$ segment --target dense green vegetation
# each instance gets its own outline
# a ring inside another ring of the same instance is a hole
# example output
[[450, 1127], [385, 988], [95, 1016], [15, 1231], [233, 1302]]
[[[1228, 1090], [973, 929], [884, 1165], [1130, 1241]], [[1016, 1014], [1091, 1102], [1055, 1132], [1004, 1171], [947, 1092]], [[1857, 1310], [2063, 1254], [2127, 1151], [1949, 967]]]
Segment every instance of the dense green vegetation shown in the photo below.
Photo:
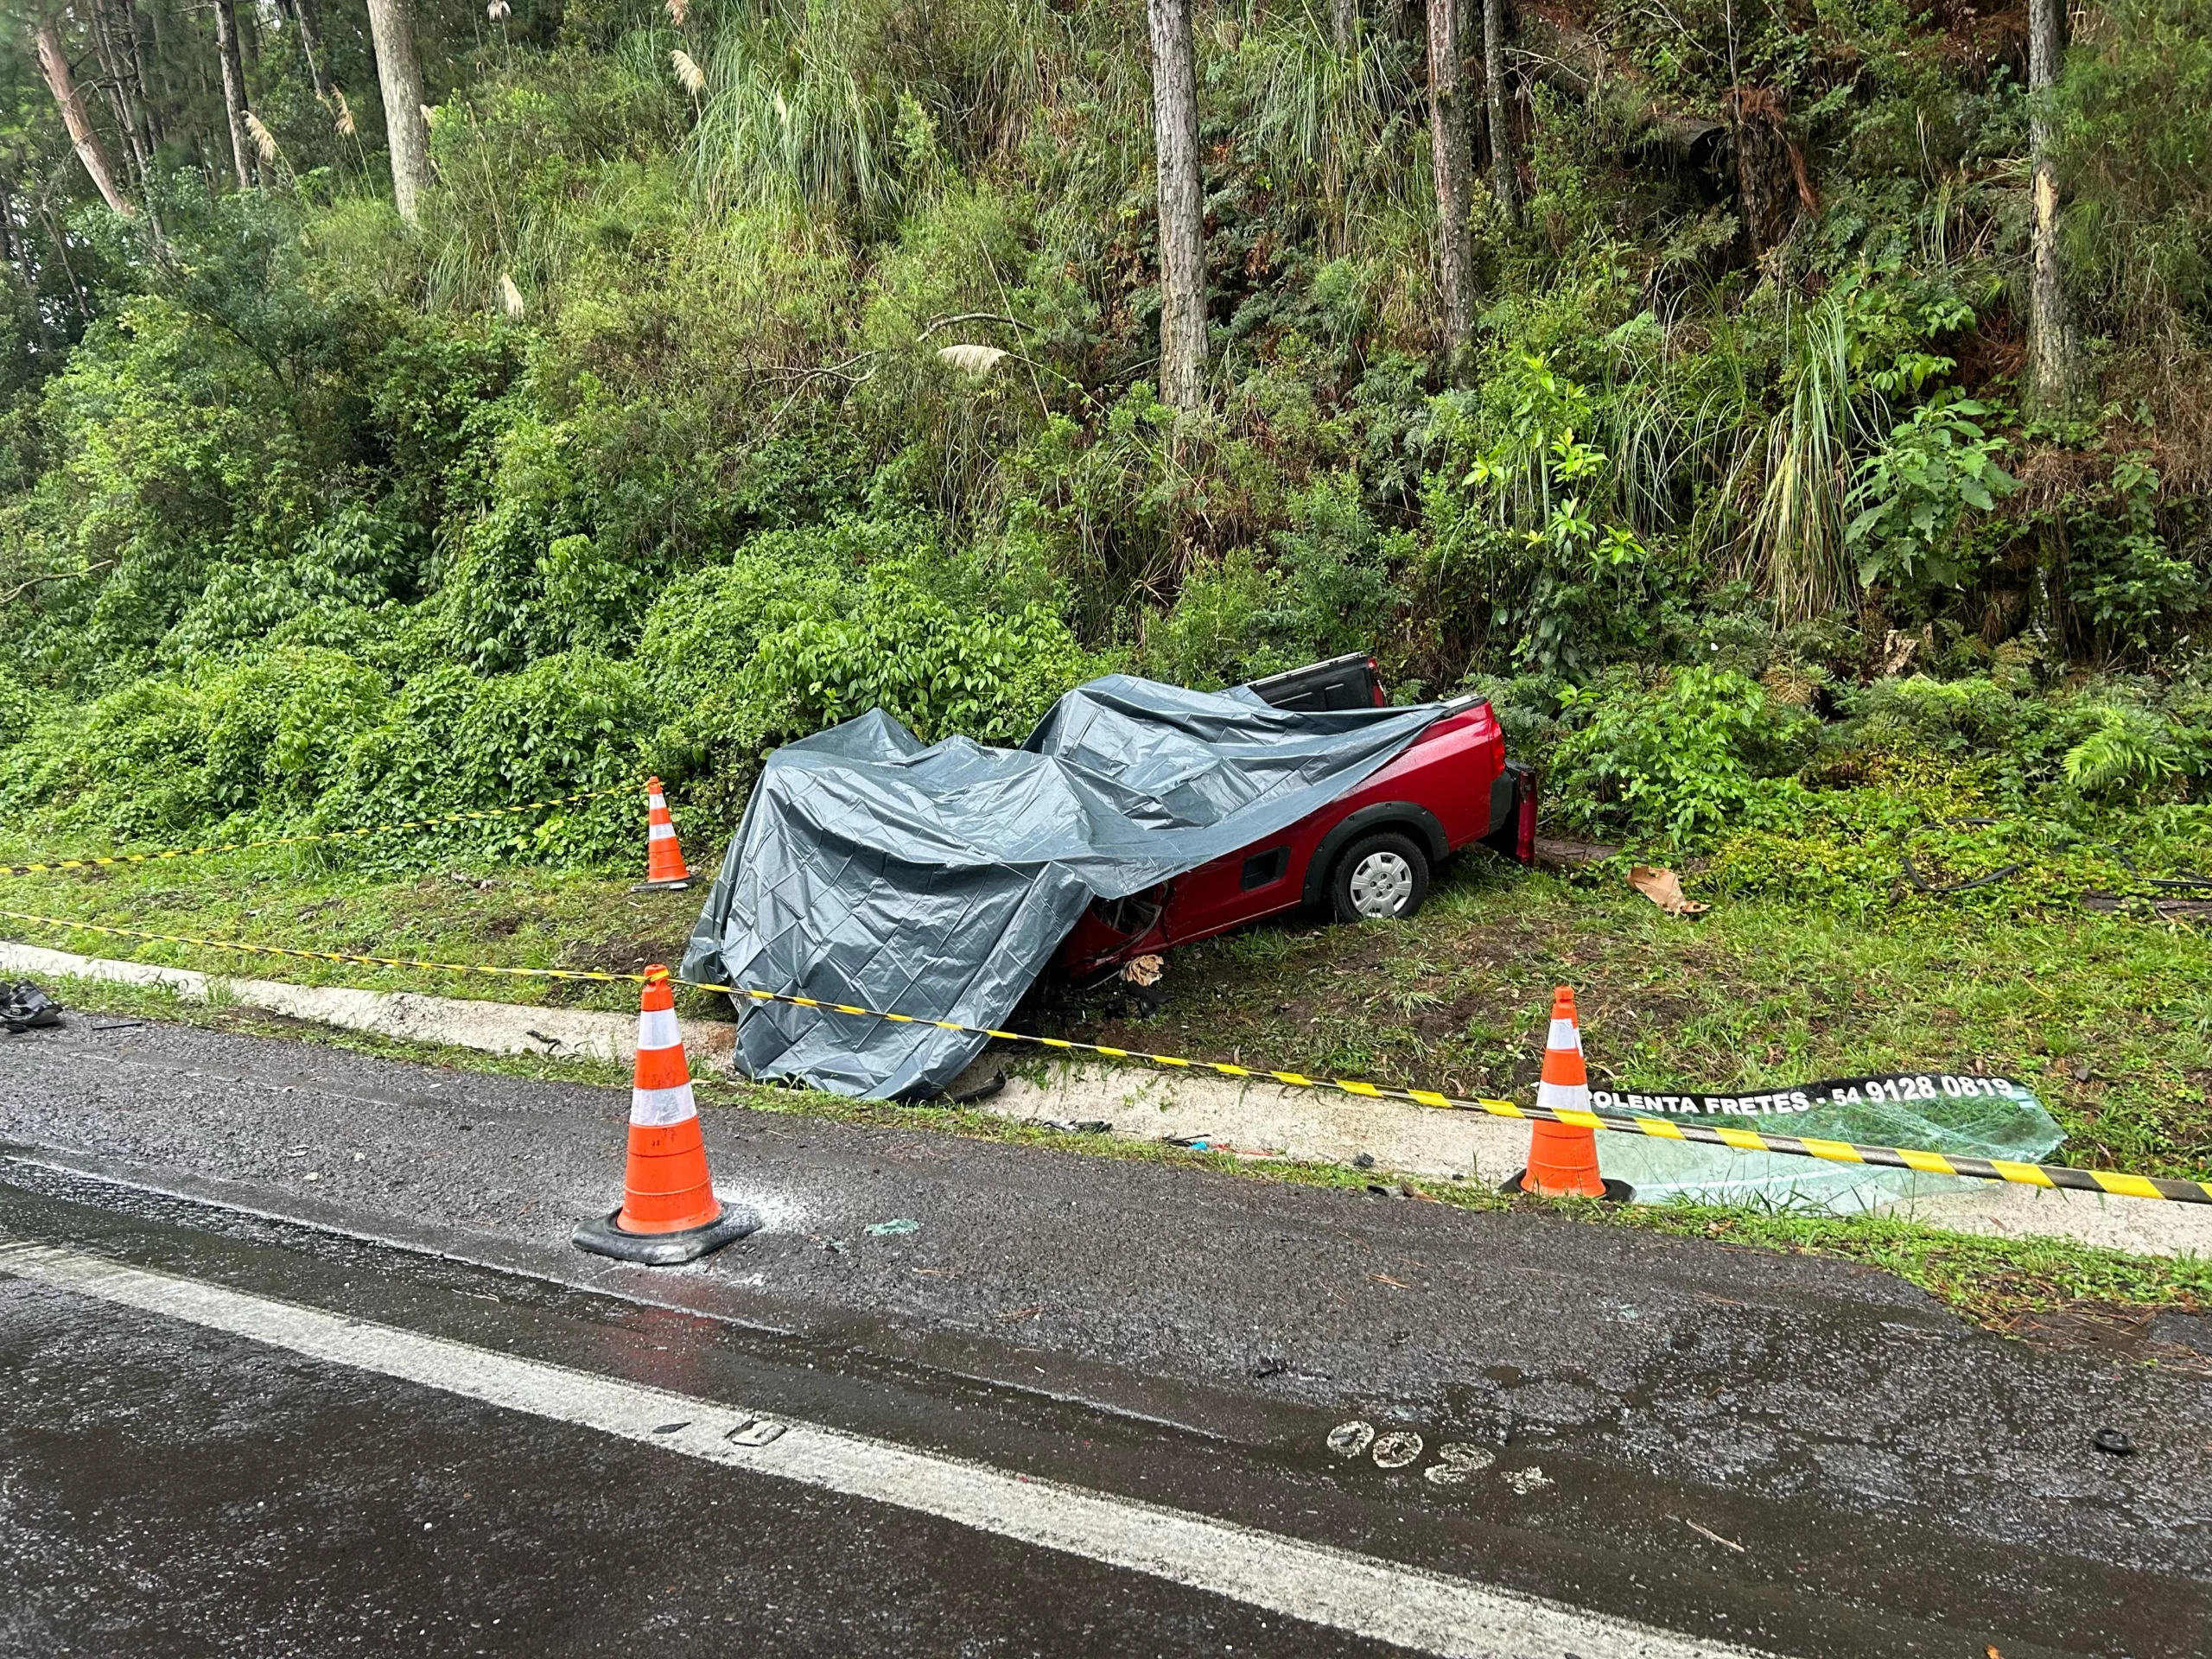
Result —
[[[1471, 219], [1478, 319], [1456, 357], [1436, 335], [1425, 57], [1417, 14], [1370, 7], [1347, 51], [1319, 10], [1203, 5], [1196, 16], [1211, 331], [1205, 407], [1174, 411], [1156, 397], [1158, 270], [1142, 8], [1013, 0], [538, 3], [416, 10], [435, 175], [413, 226], [393, 212], [365, 14], [320, 6], [321, 99], [289, 4], [238, 20], [253, 154], [231, 150], [205, 13], [90, 0], [57, 18], [134, 213], [111, 213], [73, 155], [20, 17], [9, 35], [0, 330], [0, 817], [56, 839], [158, 842], [226, 825], [335, 824], [505, 802], [658, 770], [678, 786], [695, 832], [732, 823], [764, 748], [880, 702], [924, 731], [1013, 739], [1068, 683], [1116, 666], [1207, 685], [1372, 645], [1405, 696], [1487, 685], [1567, 829], [1713, 854], [1713, 884], [1867, 907], [1887, 899], [1911, 836], [1932, 881], [2023, 861], [2063, 871], [1981, 905], [2127, 884], [2115, 842], [2145, 871], [2205, 867], [2212, 702], [2204, 628], [2212, 551], [2212, 18], [2203, 0], [2113, 0], [2090, 9], [2049, 97], [2081, 396], [2029, 417], [2023, 387], [2029, 114], [2021, 15], [1798, 0], [1523, 6], [1514, 26], [1506, 131], [1518, 211], [1478, 194]], [[150, 149], [140, 161], [92, 60], [118, 16], [148, 23]], [[567, 817], [527, 846], [556, 862], [633, 855], [632, 804]]]

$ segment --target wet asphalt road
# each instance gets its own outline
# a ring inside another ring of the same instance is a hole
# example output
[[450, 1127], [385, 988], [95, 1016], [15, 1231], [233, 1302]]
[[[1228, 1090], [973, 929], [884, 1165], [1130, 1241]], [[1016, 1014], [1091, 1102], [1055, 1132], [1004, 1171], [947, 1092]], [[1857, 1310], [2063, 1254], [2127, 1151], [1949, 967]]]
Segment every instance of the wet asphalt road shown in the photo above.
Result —
[[[696, 1268], [656, 1274], [580, 1255], [568, 1230], [617, 1195], [625, 1102], [618, 1093], [396, 1065], [313, 1046], [149, 1026], [95, 1033], [84, 1023], [0, 1044], [0, 1231], [273, 1299], [812, 1422], [1709, 1638], [1791, 1655], [2199, 1655], [2212, 1622], [2212, 1335], [2170, 1315], [2124, 1350], [2026, 1344], [1975, 1331], [1897, 1281], [1860, 1268], [1529, 1217], [1490, 1215], [771, 1114], [709, 1112], [717, 1185], [765, 1213], [768, 1229]], [[652, 1640], [754, 1653], [1358, 1653], [1396, 1650], [1239, 1601], [884, 1503], [811, 1490], [0, 1275], [0, 1652], [594, 1652]], [[1403, 1468], [1332, 1453], [1327, 1432], [1349, 1419], [1421, 1438]], [[1448, 1485], [1428, 1478], [1446, 1444], [1481, 1448], [1487, 1466]], [[2090, 1444], [2103, 1426], [2125, 1428], [2139, 1450], [2114, 1459]]]

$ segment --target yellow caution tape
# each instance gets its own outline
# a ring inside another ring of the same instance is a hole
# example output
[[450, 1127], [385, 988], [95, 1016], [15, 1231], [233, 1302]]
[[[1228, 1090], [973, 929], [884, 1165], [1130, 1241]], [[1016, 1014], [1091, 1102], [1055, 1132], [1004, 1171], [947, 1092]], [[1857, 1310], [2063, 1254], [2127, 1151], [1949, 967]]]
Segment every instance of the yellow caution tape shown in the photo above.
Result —
[[337, 842], [424, 830], [457, 823], [496, 819], [627, 793], [643, 793], [641, 782], [510, 806], [381, 825], [132, 854], [85, 857], [0, 867], [0, 878], [124, 865], [152, 863], [257, 849]]
[[[2190, 1181], [1770, 1134], [1737, 1128], [1713, 1128], [1657, 1118], [1526, 1106], [1499, 1098], [1452, 1096], [1440, 1092], [1164, 1054], [890, 1012], [753, 988], [677, 979], [671, 982], [702, 991], [847, 1016], [912, 1025], [1051, 1049], [1307, 1089], [1329, 1090], [1363, 1098], [1396, 1099], [1433, 1109], [1477, 1111], [1498, 1116], [1847, 1163], [1909, 1169], [1967, 1179], [2189, 1203], [2212, 1204], [2212, 1183]], [[177, 935], [0, 909], [0, 919], [107, 936], [278, 957], [455, 974], [596, 982], [646, 983], [646, 974], [513, 967], [303, 950]]]

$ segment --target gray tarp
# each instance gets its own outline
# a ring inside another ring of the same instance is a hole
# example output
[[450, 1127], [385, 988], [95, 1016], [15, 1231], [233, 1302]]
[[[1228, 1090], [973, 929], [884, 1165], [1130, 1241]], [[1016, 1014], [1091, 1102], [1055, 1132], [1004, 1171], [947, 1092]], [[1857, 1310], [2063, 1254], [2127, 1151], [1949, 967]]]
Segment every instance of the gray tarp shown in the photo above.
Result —
[[[1067, 693], [1018, 751], [993, 749], [957, 736], [928, 747], [880, 709], [786, 747], [770, 756], [684, 955], [683, 976], [981, 1026], [1001, 1024], [1093, 899], [1127, 896], [1276, 833], [1349, 791], [1402, 753], [1441, 713], [1438, 705], [1294, 714], [1274, 709], [1243, 690], [1212, 695], [1115, 675]], [[741, 1012], [738, 1062], [752, 1077], [793, 1077], [836, 1093], [882, 1098], [925, 1096], [940, 1090], [982, 1049], [982, 1038], [766, 1003]]]

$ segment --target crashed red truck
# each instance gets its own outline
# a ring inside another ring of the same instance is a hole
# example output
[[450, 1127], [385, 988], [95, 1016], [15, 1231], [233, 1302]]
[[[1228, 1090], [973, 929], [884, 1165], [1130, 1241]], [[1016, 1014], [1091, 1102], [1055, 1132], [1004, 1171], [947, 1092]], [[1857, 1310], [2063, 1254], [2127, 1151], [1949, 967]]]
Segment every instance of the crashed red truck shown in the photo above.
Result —
[[[1058, 974], [1077, 984], [1097, 981], [1140, 957], [1201, 940], [1268, 917], [1298, 911], [1328, 914], [1343, 922], [1410, 918], [1426, 899], [1432, 872], [1453, 853], [1478, 842], [1526, 863], [1533, 855], [1538, 794], [1533, 768], [1506, 758], [1503, 733], [1484, 698], [1465, 695], [1443, 702], [1439, 718], [1398, 758], [1340, 798], [1268, 838], [1128, 898], [1095, 902], [1068, 936], [1055, 959]], [[1363, 653], [1353, 653], [1252, 683], [1249, 689], [1275, 707], [1294, 712], [1385, 705], [1385, 696], [1376, 661]]]

